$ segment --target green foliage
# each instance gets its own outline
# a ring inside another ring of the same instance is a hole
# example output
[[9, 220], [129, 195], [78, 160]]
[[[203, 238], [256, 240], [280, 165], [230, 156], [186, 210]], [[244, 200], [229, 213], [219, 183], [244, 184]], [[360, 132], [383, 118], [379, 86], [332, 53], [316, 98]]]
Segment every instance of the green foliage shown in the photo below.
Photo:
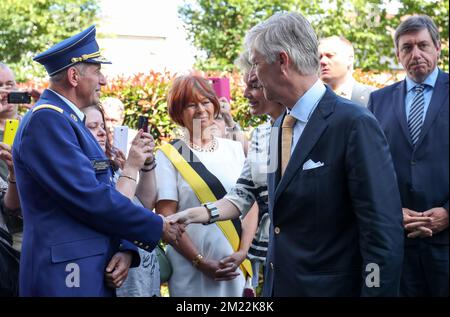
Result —
[[[142, 73], [129, 77], [117, 77], [108, 81], [107, 86], [102, 88], [102, 97], [109, 96], [119, 98], [125, 105], [125, 124], [133, 128], [137, 128], [138, 116], [145, 115], [149, 117], [149, 124], [150, 132], [158, 143], [171, 140], [177, 127], [169, 118], [166, 100], [170, 84], [176, 75], [169, 72], [162, 73], [151, 71], [148, 73], [142, 74]], [[233, 118], [245, 129], [250, 130], [263, 122], [267, 118], [252, 116], [249, 111], [247, 99], [242, 95], [245, 87], [241, 75], [237, 72], [209, 72], [205, 73], [199, 72], [198, 75], [206, 77], [227, 77], [230, 79], [231, 105]], [[379, 87], [387, 85], [399, 80], [404, 77], [404, 73], [397, 74], [398, 76], [388, 73], [376, 74], [372, 72], [361, 72], [361, 70], [356, 70], [354, 75], [357, 80], [363, 83]], [[20, 84], [20, 88], [25, 89], [34, 89], [41, 91], [48, 86], [48, 82], [41, 80], [31, 80], [27, 82]], [[22, 113], [29, 109], [22, 109]]]
[[171, 139], [173, 130], [177, 127], [171, 120], [168, 114], [166, 99], [169, 84], [175, 76], [169, 72], [161, 73], [152, 71], [146, 75], [141, 73], [131, 77], [119, 77], [109, 82], [107, 86], [103, 89], [103, 96], [110, 96], [119, 98], [125, 105], [125, 124], [133, 128], [137, 128], [138, 120], [138, 115], [146, 115], [149, 119], [149, 129], [154, 138], [167, 141]]
[[[168, 114], [167, 101], [167, 94], [171, 83], [176, 75], [169, 72], [160, 73], [160, 72], [151, 71], [148, 73], [142, 73], [129, 77], [117, 77], [109, 80], [106, 86], [102, 88], [102, 97], [112, 96], [119, 99], [125, 104], [125, 117], [124, 124], [136, 129], [139, 115], [143, 115], [148, 116], [150, 132], [158, 143], [171, 140], [174, 136], [174, 132], [178, 129], [177, 125], [173, 123]], [[231, 73], [225, 72], [198, 73], [205, 77], [228, 77], [230, 80], [230, 90], [232, 101], [231, 105], [233, 118], [244, 128], [249, 128], [257, 126], [264, 118], [255, 117], [250, 115], [246, 98], [243, 95], [244, 88], [242, 79], [240, 74], [236, 72]], [[48, 87], [48, 82], [38, 79], [34, 79], [26, 82], [19, 85], [21, 89], [34, 89], [41, 91]], [[31, 105], [27, 105], [27, 108], [21, 108], [21, 114], [28, 110]]]
[[370, 0], [334, 0], [332, 9], [324, 11], [318, 19], [314, 17], [310, 18], [320, 38], [338, 34], [343, 35], [352, 42], [355, 48], [356, 56], [355, 67], [365, 70], [389, 70], [396, 62], [393, 38], [395, 30], [405, 17], [415, 14], [426, 14], [430, 16], [439, 28], [443, 46], [442, 57], [440, 63], [441, 68], [448, 70], [448, 2], [433, 0], [403, 0], [396, 15], [390, 14], [387, 9], [387, 3], [394, 1]]
[[307, 17], [314, 27], [319, 37], [325, 37], [333, 35], [343, 35], [354, 44], [356, 55], [355, 67], [365, 70], [388, 70], [396, 63], [393, 45], [393, 33], [404, 16], [421, 13], [431, 16], [440, 29], [442, 44], [442, 55], [440, 67], [448, 71], [449, 57], [448, 46], [448, 23], [449, 5], [448, 1], [430, 0], [402, 0], [397, 14], [393, 15], [387, 10], [388, 5], [396, 3], [392, 0], [340, 0], [320, 1], [286, 0], [282, 1], [266, 0], [253, 1], [243, 0], [197, 0], [179, 8], [179, 14], [184, 21], [190, 38], [195, 46], [206, 53], [206, 59], [197, 58], [197, 68], [207, 70], [216, 69], [229, 70], [233, 69], [233, 63], [241, 50], [245, 34], [251, 27], [275, 13], [283, 10], [300, 12]]
[[206, 59], [198, 59], [197, 67], [206, 71], [215, 70], [222, 70], [229, 71], [233, 69], [232, 63], [238, 56], [245, 32], [260, 21], [267, 18], [277, 11], [288, 10], [293, 2], [297, 2], [292, 0], [262, 0], [258, 1], [238, 0], [198, 0], [197, 3], [187, 4], [179, 8], [180, 15], [184, 22], [190, 38], [196, 47], [203, 49], [206, 53]]
[[16, 74], [18, 80], [22, 81], [37, 76], [45, 76], [45, 69], [37, 63], [32, 62], [32, 57], [48, 48], [52, 45], [82, 30], [95, 22], [95, 17], [99, 9], [96, 0], [0, 0], [0, 61], [9, 65]]

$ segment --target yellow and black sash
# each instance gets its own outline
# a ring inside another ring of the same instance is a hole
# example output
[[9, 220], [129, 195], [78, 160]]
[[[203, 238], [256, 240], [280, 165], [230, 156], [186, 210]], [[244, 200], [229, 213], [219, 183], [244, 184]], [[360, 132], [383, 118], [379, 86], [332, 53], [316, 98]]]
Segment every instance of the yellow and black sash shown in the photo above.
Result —
[[[201, 162], [183, 141], [176, 139], [170, 143], [164, 144], [159, 148], [169, 159], [184, 179], [191, 187], [201, 203], [214, 202], [224, 197], [227, 193], [222, 184]], [[241, 220], [238, 218], [233, 220], [219, 221], [215, 223], [221, 230], [232, 247], [235, 252], [239, 249], [240, 243], [240, 236], [242, 231], [241, 226]], [[240, 266], [245, 276], [252, 276], [252, 268], [249, 260], [245, 259]], [[187, 161], [184, 157], [188, 157]]]

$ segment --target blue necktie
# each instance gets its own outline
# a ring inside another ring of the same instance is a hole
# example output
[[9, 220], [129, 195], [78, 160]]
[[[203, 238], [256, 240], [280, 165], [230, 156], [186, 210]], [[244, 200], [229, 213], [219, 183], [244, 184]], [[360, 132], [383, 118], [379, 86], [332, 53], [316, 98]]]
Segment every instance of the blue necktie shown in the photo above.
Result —
[[416, 93], [412, 101], [411, 107], [409, 112], [408, 121], [408, 126], [411, 138], [413, 145], [415, 145], [420, 135], [421, 129], [423, 124], [424, 104], [425, 104], [424, 97], [424, 84], [419, 84], [414, 87], [415, 93]]

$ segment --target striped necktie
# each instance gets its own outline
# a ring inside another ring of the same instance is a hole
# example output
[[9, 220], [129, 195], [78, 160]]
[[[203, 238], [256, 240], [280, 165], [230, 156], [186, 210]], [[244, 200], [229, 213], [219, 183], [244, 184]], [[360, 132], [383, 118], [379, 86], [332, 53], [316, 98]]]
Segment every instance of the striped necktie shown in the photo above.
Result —
[[425, 104], [424, 97], [424, 84], [419, 84], [414, 87], [415, 93], [416, 93], [412, 101], [408, 117], [408, 127], [413, 145], [415, 145], [420, 135], [421, 129], [423, 124], [424, 104]]
[[296, 118], [290, 115], [286, 115], [283, 121], [282, 125], [282, 129], [281, 160], [281, 175], [283, 175], [290, 159], [291, 153], [292, 142], [293, 134], [293, 128], [296, 122]]

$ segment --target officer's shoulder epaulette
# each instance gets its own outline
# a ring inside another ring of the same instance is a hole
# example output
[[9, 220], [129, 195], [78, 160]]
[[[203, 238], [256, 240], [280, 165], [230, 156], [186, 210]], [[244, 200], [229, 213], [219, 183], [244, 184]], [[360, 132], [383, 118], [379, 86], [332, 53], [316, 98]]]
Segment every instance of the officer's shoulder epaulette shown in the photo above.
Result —
[[60, 113], [62, 113], [65, 111], [61, 108], [53, 105], [47, 104], [42, 104], [42, 105], [35, 107], [32, 111], [33, 113], [39, 110], [44, 109], [51, 109], [56, 111]]

